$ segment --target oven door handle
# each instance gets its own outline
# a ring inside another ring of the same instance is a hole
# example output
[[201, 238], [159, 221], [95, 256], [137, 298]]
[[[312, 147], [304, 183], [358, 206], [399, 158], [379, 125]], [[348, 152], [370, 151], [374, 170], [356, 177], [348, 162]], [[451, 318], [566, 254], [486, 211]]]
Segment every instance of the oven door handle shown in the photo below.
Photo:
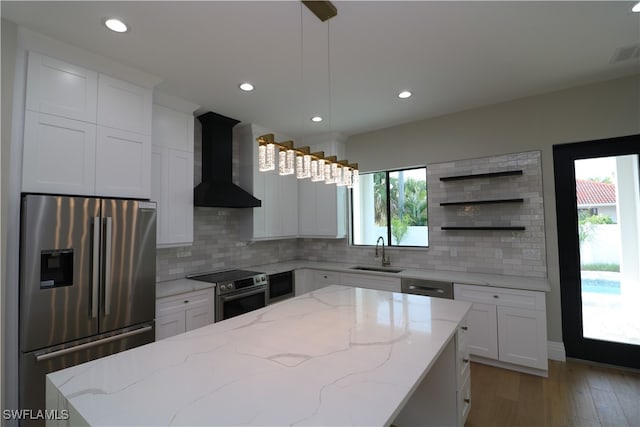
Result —
[[265, 286], [258, 288], [250, 292], [242, 292], [242, 291], [229, 295], [223, 295], [219, 296], [221, 302], [229, 302], [238, 299], [258, 294], [263, 293], [267, 294], [266, 293], [267, 289], [268, 288]]

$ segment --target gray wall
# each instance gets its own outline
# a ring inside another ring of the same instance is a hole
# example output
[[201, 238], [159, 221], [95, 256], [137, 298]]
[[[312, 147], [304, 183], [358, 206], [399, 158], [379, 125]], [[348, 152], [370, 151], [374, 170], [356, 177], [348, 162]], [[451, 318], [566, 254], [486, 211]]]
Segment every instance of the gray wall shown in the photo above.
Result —
[[566, 90], [411, 123], [350, 137], [347, 142], [348, 158], [358, 162], [361, 169], [367, 171], [434, 163], [534, 150], [542, 150], [542, 164], [547, 267], [552, 290], [547, 297], [548, 321], [548, 336], [551, 341], [562, 341], [559, 271], [552, 149], [553, 144], [582, 141], [640, 133], [640, 76], [635, 76]]
[[17, 27], [11, 22], [2, 20], [1, 25], [2, 57], [1, 84], [2, 102], [1, 121], [0, 172], [1, 177], [0, 200], [0, 411], [6, 408], [5, 402], [6, 390], [5, 359], [4, 354], [5, 348], [5, 312], [6, 266], [7, 216], [10, 148], [11, 144], [11, 125], [13, 118], [12, 109], [13, 91], [16, 61], [15, 55], [17, 34]]

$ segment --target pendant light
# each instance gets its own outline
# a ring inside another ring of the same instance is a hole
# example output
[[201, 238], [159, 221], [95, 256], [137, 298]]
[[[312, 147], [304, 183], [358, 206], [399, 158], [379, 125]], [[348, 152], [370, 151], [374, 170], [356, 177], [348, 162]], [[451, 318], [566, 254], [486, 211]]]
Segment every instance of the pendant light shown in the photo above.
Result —
[[265, 172], [275, 170], [275, 153], [274, 134], [269, 134], [263, 136], [261, 140], [259, 140], [259, 157], [258, 161], [259, 165], [259, 172]]
[[[358, 163], [349, 164], [347, 160], [338, 161], [336, 156], [325, 157], [324, 152], [310, 153], [310, 147], [295, 148], [293, 141], [276, 142], [273, 133], [257, 137], [258, 147], [258, 168], [261, 173], [275, 170], [277, 161], [279, 175], [290, 175], [295, 174], [297, 179], [309, 179], [313, 182], [323, 182], [353, 188], [359, 181]], [[310, 1], [312, 2], [302, 2], [320, 19], [324, 22], [337, 14], [337, 9], [329, 2]], [[327, 23], [327, 74], [329, 127], [331, 120], [331, 87], [330, 38], [329, 23]], [[301, 33], [300, 58], [301, 82], [304, 83], [303, 74], [304, 51], [303, 38], [303, 10], [301, 6]], [[316, 9], [322, 2], [321, 12]]]

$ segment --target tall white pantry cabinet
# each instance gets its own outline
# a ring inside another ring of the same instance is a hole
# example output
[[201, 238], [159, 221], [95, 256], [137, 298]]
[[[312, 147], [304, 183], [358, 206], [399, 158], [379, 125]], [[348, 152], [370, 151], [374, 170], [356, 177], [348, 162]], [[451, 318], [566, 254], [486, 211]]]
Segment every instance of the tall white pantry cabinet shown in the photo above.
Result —
[[151, 149], [151, 119], [152, 91], [148, 89], [72, 64], [31, 51], [28, 57], [22, 187], [22, 192], [31, 192], [118, 197], [150, 198]]
[[194, 208], [193, 199], [194, 177], [194, 118], [193, 113], [199, 106], [177, 98], [156, 92], [154, 95], [152, 137], [152, 169], [151, 200], [157, 202], [157, 236], [156, 243], [158, 247], [187, 246], [193, 244], [193, 226]]

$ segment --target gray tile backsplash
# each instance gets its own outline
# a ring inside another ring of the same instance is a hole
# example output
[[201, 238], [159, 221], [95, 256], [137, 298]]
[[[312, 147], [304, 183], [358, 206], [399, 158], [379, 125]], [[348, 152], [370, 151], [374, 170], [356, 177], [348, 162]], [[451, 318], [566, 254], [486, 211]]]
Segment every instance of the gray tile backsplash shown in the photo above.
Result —
[[[427, 165], [430, 247], [426, 249], [387, 249], [392, 265], [401, 267], [499, 274], [532, 277], [547, 277], [546, 262], [540, 153], [536, 151]], [[243, 242], [240, 237], [241, 215], [246, 214], [244, 209], [212, 208], [194, 208], [194, 243], [191, 247], [159, 249], [157, 253], [157, 280], [163, 281], [181, 278], [191, 273], [298, 259], [344, 262], [359, 264], [374, 264], [380, 261], [374, 258], [374, 247], [351, 247], [346, 239], [295, 239], [253, 242]], [[523, 169], [523, 175], [518, 176], [443, 182], [439, 178], [443, 176], [485, 173], [512, 169]], [[524, 203], [468, 206], [441, 207], [439, 202], [494, 198], [525, 198]], [[439, 228], [444, 225], [517, 225], [526, 227], [525, 231], [444, 231]], [[200, 182], [200, 126], [196, 119], [194, 183]], [[237, 156], [234, 156], [234, 180], [237, 180]]]
[[[426, 249], [405, 249], [389, 248], [387, 252], [393, 266], [415, 268], [535, 277], [547, 277], [546, 261], [540, 151], [536, 151], [427, 165], [429, 232], [430, 247]], [[332, 261], [371, 264], [379, 262], [374, 256], [374, 248], [349, 246], [346, 240], [330, 240], [300, 239], [298, 243], [297, 258], [319, 261]], [[524, 175], [448, 182], [439, 181], [442, 176], [473, 174], [503, 171], [521, 168]], [[439, 228], [444, 225], [514, 225], [527, 227], [524, 231], [444, 231]], [[525, 203], [466, 206], [440, 206], [440, 202], [449, 201], [485, 200], [498, 198], [523, 198]]]

